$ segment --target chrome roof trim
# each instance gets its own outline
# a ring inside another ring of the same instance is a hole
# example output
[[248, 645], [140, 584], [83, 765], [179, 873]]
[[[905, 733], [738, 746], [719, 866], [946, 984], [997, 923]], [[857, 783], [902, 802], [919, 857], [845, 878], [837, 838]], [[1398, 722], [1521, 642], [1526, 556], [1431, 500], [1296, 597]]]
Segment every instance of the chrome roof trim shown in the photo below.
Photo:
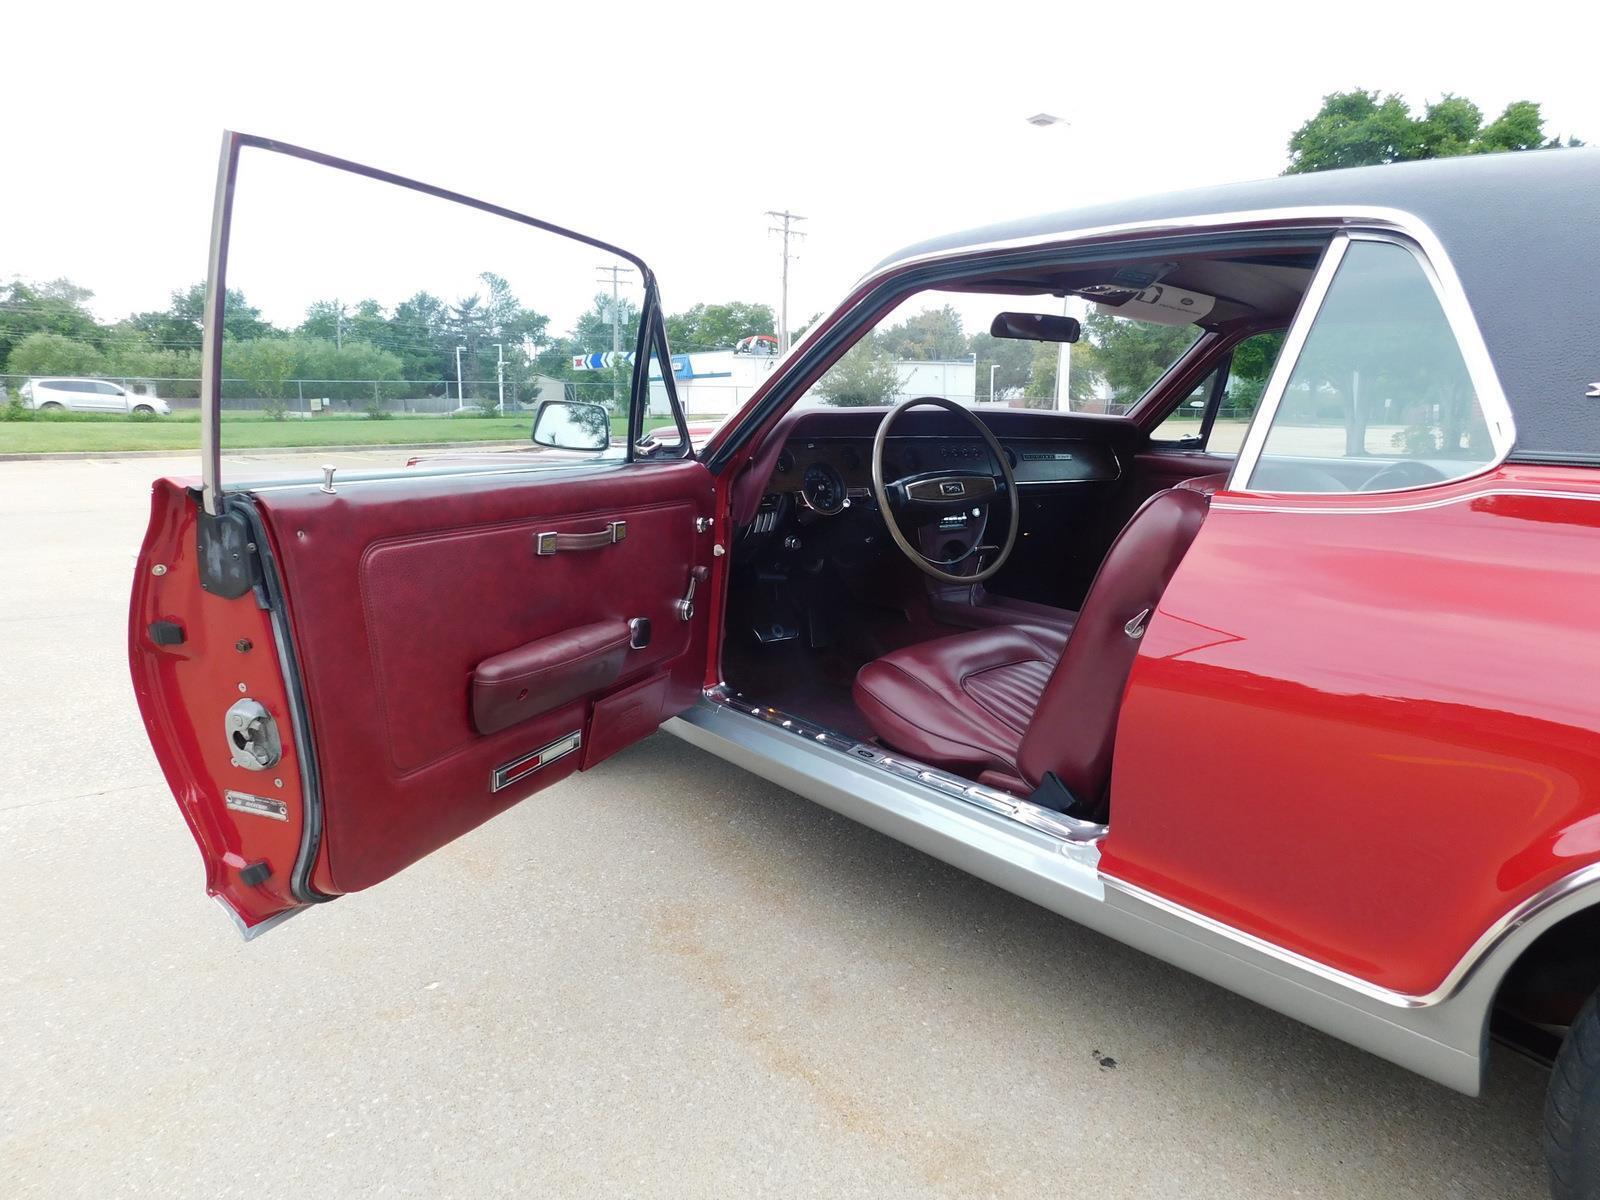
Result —
[[1045, 232], [1022, 237], [977, 243], [888, 260], [859, 278], [854, 291], [912, 267], [1007, 251], [1130, 240], [1148, 240], [1165, 236], [1187, 236], [1230, 231], [1249, 232], [1258, 229], [1303, 227], [1309, 230], [1337, 230], [1361, 226], [1392, 228], [1405, 232], [1425, 227], [1421, 221], [1403, 210], [1382, 206], [1358, 205], [1313, 205], [1230, 211], [1127, 222]]

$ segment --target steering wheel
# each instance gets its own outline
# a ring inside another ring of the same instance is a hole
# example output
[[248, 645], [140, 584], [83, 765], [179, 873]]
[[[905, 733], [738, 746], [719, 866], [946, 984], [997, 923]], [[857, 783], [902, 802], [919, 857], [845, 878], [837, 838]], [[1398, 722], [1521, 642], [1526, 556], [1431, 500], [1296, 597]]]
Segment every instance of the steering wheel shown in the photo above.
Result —
[[[871, 471], [872, 489], [890, 534], [897, 546], [917, 567], [938, 580], [966, 585], [988, 579], [1005, 564], [1015, 545], [1020, 521], [1019, 506], [1015, 500], [1015, 480], [1006, 455], [992, 433], [971, 410], [943, 397], [926, 396], [907, 399], [885, 415], [878, 428], [872, 450]], [[892, 426], [906, 410], [923, 405], [940, 406], [969, 422], [983, 439], [999, 473], [986, 475], [976, 469], [928, 471], [886, 482], [884, 470], [884, 450]], [[981, 505], [986, 528], [988, 503], [1001, 498], [1008, 500], [1011, 517], [1005, 541], [993, 562], [972, 574], [957, 574], [944, 568], [962, 563], [976, 548], [953, 560], [935, 560], [922, 553], [907, 537], [900, 522], [924, 525]]]
[[1356, 490], [1363, 492], [1421, 486], [1444, 481], [1445, 475], [1427, 463], [1415, 460], [1402, 460], [1383, 467], [1363, 482]]

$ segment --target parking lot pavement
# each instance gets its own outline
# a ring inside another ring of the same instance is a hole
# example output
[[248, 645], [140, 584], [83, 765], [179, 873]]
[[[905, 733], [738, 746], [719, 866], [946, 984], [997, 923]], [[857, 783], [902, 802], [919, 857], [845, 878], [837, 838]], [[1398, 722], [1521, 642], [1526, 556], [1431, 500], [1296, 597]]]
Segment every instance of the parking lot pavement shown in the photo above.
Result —
[[10, 1197], [354, 1195], [697, 1196], [1495, 1197], [1543, 1196], [1538, 1138], [1543, 1072], [1501, 1051], [1483, 1098], [1461, 1097], [1044, 912], [661, 734], [511, 811], [382, 886], [303, 915], [247, 946], [203, 893], [199, 859], [144, 740], [124, 666], [125, 599], [152, 474], [191, 467], [146, 459], [0, 465], [0, 1194]]

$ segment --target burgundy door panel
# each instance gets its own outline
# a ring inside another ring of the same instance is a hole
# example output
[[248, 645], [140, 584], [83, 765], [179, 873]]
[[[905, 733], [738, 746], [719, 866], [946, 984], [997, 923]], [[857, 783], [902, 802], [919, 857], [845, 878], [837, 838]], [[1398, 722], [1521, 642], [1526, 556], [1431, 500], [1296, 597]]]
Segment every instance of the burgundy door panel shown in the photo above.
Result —
[[1107, 509], [1103, 531], [1108, 540], [1121, 530], [1149, 497], [1187, 481], [1230, 472], [1234, 463], [1233, 455], [1212, 454], [1202, 450], [1187, 450], [1174, 448], [1148, 448], [1134, 455], [1125, 472], [1120, 489]]
[[[694, 699], [703, 673], [706, 621], [684, 622], [673, 605], [687, 590], [692, 566], [710, 564], [711, 538], [696, 531], [696, 518], [712, 514], [713, 484], [704, 466], [684, 461], [526, 474], [429, 477], [354, 484], [330, 496], [313, 487], [262, 491], [256, 499], [284, 580], [327, 804], [322, 848], [313, 882], [330, 895], [370, 886], [578, 766], [581, 755], [571, 752], [495, 791], [495, 770], [585, 729], [594, 687], [618, 690], [649, 676], [665, 679], [652, 722], [629, 729], [630, 741]], [[540, 702], [530, 684], [525, 717], [483, 735], [474, 726], [473, 680], [481, 665], [549, 639], [539, 662], [585, 687], [551, 687]], [[576, 661], [602, 643], [571, 636], [588, 625], [624, 630], [633, 618], [648, 618], [653, 636], [643, 649], [622, 646], [616, 668], [584, 676], [580, 661], [561, 662], [564, 644]], [[539, 555], [537, 534], [585, 534], [623, 521], [621, 539]]]
[[1130, 490], [1138, 494], [1136, 505], [1157, 492], [1177, 485], [1189, 479], [1231, 472], [1235, 459], [1232, 454], [1215, 454], [1200, 450], [1148, 449], [1135, 456], [1128, 474]]

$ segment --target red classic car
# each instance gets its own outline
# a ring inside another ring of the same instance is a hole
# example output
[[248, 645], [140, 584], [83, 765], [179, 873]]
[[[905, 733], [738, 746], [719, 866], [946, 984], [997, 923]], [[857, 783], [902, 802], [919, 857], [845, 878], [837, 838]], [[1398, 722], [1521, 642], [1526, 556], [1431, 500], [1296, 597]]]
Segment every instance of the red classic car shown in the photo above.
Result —
[[[154, 748], [202, 853], [208, 887], [248, 938], [307, 908], [380, 882], [500, 811], [660, 728], [1046, 907], [1463, 1092], [1477, 1092], [1492, 1040], [1554, 1063], [1545, 1135], [1556, 1196], [1600, 1197], [1600, 519], [1599, 154], [1567, 149], [1297, 176], [1057, 214], [923, 242], [879, 263], [700, 449], [678, 428], [641, 436], [649, 360], [669, 355], [654, 276], [636, 255], [506, 209], [261, 138], [227, 134], [218, 189], [206, 331], [203, 478], [158, 481], [130, 602], [131, 675]], [[331, 295], [352, 240], [420, 255], [470, 242], [391, 212], [404, 201], [571, 256], [574, 296], [591, 291], [597, 253], [633, 268], [641, 289], [631, 401], [635, 436], [613, 444], [605, 408], [548, 402], [533, 437], [566, 453], [257, 484], [224, 476], [227, 417], [218, 401], [227, 286], [326, 270]], [[988, 322], [982, 353], [1019, 341], [1033, 408], [975, 404], [969, 385], [873, 405], [874, 340], [895, 316], [932, 302]], [[1128, 328], [1170, 348], [1134, 379], [1107, 364]], [[287, 251], [244, 252], [246, 231], [293, 232]], [[364, 219], [316, 221], [348, 192]]]

